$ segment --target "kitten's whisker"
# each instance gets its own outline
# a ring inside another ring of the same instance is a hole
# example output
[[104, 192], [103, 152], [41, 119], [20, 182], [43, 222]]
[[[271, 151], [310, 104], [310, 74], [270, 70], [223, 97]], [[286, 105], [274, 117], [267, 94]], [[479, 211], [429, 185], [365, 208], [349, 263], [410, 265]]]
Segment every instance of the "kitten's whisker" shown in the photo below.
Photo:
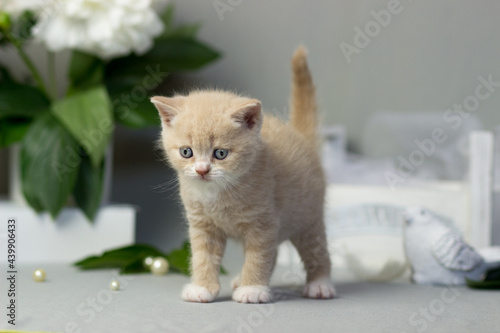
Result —
[[222, 176], [216, 179], [220, 180], [220, 183], [219, 183], [223, 189], [226, 193], [233, 194], [234, 190], [238, 187], [235, 185], [237, 185], [235, 181], [226, 175], [222, 174]]
[[178, 179], [176, 175], [174, 178], [170, 179], [163, 183], [161, 183], [157, 185], [149, 186], [153, 189], [163, 188], [164, 187], [168, 185], [168, 186], [176, 183]]
[[176, 177], [173, 178], [163, 183], [157, 185], [151, 186], [151, 189], [156, 193], [163, 193], [168, 192], [176, 188], [178, 188], [178, 178]]

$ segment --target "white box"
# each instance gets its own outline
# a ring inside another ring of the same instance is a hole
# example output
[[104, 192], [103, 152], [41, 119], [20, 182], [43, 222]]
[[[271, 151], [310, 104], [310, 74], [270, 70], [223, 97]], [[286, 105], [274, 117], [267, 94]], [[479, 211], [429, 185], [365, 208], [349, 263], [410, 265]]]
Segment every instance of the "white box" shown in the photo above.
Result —
[[88, 221], [81, 211], [76, 208], [64, 208], [55, 222], [47, 213], [37, 214], [30, 208], [22, 205], [6, 201], [0, 201], [0, 262], [5, 262], [7, 257], [7, 224], [9, 219], [16, 219], [16, 263], [57, 262], [74, 262], [86, 256], [98, 254], [107, 249], [134, 244], [135, 238], [135, 217], [136, 211], [134, 207], [129, 205], [109, 205], [101, 208], [94, 222]]

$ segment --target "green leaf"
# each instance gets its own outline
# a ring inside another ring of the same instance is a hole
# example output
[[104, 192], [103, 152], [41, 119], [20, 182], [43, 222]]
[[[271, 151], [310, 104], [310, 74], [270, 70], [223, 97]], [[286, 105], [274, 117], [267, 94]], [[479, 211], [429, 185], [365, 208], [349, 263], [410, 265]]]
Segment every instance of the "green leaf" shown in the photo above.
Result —
[[17, 43], [23, 43], [30, 39], [31, 39], [33, 27], [36, 23], [37, 19], [35, 13], [31, 11], [24, 11], [20, 17], [15, 20], [14, 24], [11, 28], [10, 35], [10, 39], [14, 40]]
[[154, 247], [149, 245], [143, 244], [135, 244], [128, 246], [111, 250], [104, 252], [105, 255], [128, 256], [136, 254], [142, 254], [146, 256], [163, 256], [163, 253]]
[[145, 268], [143, 264], [144, 257], [139, 257], [135, 259], [131, 260], [121, 267], [120, 274], [131, 274], [142, 273], [146, 273], [151, 272]]
[[28, 129], [31, 123], [31, 119], [21, 118], [8, 118], [4, 119], [0, 119], [0, 148], [8, 146], [14, 143], [22, 140]]
[[470, 280], [466, 278], [466, 283], [468, 287], [478, 289], [500, 289], [500, 267], [496, 267], [488, 270], [487, 271], [483, 280], [478, 281]]
[[37, 115], [41, 112], [47, 110], [49, 106], [49, 102], [42, 92], [32, 86], [19, 84], [9, 81], [0, 83], [0, 118], [11, 117], [33, 117]]
[[75, 265], [83, 269], [108, 268], [119, 268], [129, 263], [139, 257], [144, 258], [148, 256], [156, 257], [165, 255], [162, 252], [151, 246], [147, 245], [137, 244], [107, 251], [100, 256], [95, 256], [89, 257], [75, 263]]
[[161, 39], [167, 37], [194, 37], [198, 31], [202, 24], [199, 23], [184, 25], [176, 27], [173, 26], [174, 6], [173, 4], [169, 4], [164, 12], [161, 16], [161, 18], [164, 24], [164, 32], [156, 39]]
[[52, 108], [53, 113], [76, 139], [89, 155], [93, 168], [97, 168], [102, 161], [114, 126], [111, 110], [111, 106], [106, 89], [102, 86], [98, 86], [92, 89], [77, 93], [55, 103]]
[[483, 280], [488, 281], [499, 281], [500, 279], [500, 267], [496, 267], [496, 268], [489, 269], [486, 273], [485, 279]]
[[201, 27], [201, 23], [195, 23], [193, 24], [185, 25], [177, 27], [177, 28], [170, 32], [168, 33], [166, 37], [177, 37], [182, 38], [180, 37], [189, 38], [194, 38], [195, 36], [198, 32]]
[[15, 81], [13, 79], [8, 69], [0, 64], [0, 83], [7, 82], [11, 83]]
[[147, 100], [137, 103], [137, 107], [133, 108], [129, 107], [125, 105], [122, 105], [114, 109], [115, 119], [117, 121], [123, 125], [134, 128], [142, 128], [150, 126], [160, 126], [160, 119], [157, 110], [152, 103]]
[[78, 51], [73, 51], [69, 71], [70, 86], [68, 94], [71, 95], [80, 90], [85, 90], [101, 84], [103, 82], [104, 66], [104, 62], [100, 59], [94, 56]]
[[149, 95], [145, 95], [145, 97], [141, 99], [127, 100], [122, 97], [125, 96], [131, 97], [134, 90], [134, 86], [124, 82], [112, 85], [107, 89], [113, 102], [113, 112], [116, 121], [122, 124], [130, 127], [139, 128], [150, 126], [159, 126], [160, 122], [157, 110], [156, 109], [149, 99]]
[[5, 12], [0, 12], [0, 32], [3, 31], [7, 31], [10, 29], [12, 22], [11, 18], [9, 14]]
[[[185, 242], [181, 248], [177, 249], [166, 255], [152, 246], [139, 244], [124, 247], [104, 252], [101, 256], [91, 256], [77, 262], [74, 265], [84, 269], [119, 268], [121, 274], [141, 273], [150, 272], [143, 265], [144, 258], [149, 257], [164, 257], [169, 261], [170, 270], [184, 274], [189, 275], [190, 246], [189, 242]], [[220, 274], [227, 274], [227, 271], [221, 266]]]
[[107, 256], [101, 255], [103, 256], [95, 256], [89, 257], [75, 264], [75, 265], [80, 267], [82, 269], [93, 269], [114, 268], [118, 268], [126, 264], [131, 258], [126, 258], [111, 256]]
[[73, 192], [73, 196], [76, 203], [90, 221], [94, 220], [100, 206], [102, 194], [104, 178], [104, 171], [105, 161], [101, 162], [101, 164], [96, 170], [92, 167], [91, 162], [88, 156], [83, 156], [75, 186]]
[[174, 5], [173, 4], [169, 4], [162, 15], [161, 14], [161, 18], [164, 24], [164, 28], [165, 30], [169, 30], [171, 28], [173, 20], [174, 9]]
[[82, 269], [120, 268], [120, 274], [142, 273], [149, 272], [143, 265], [143, 259], [149, 256], [154, 257], [165, 256], [162, 252], [151, 246], [138, 244], [104, 252], [101, 256], [94, 256], [86, 258], [74, 264]]
[[466, 278], [466, 283], [468, 287], [476, 289], [500, 289], [500, 280], [480, 281], [478, 281], [470, 280]]
[[[220, 54], [212, 49], [208, 46], [192, 38], [181, 38], [174, 37], [157, 40], [154, 46], [149, 52], [142, 56], [137, 56], [133, 55], [111, 61], [106, 68], [106, 80], [108, 84], [115, 82], [124, 80], [131, 79], [139, 86], [145, 86], [144, 82], [148, 81], [158, 84], [162, 82], [158, 78], [164, 79], [169, 72], [175, 72], [199, 69], [220, 57]], [[155, 88], [151, 87], [149, 90]]]
[[75, 183], [80, 162], [80, 158], [78, 154], [78, 143], [54, 116], [49, 111], [36, 118], [23, 139], [21, 146], [21, 176], [23, 193], [30, 206], [38, 212], [46, 210], [55, 218], [66, 203]]
[[168, 263], [169, 261], [170, 268], [181, 273], [188, 275], [190, 274], [190, 266], [189, 262], [190, 258], [190, 244], [186, 241], [180, 249], [174, 250], [167, 256]]
[[149, 60], [156, 61], [153, 63], [159, 63], [164, 62], [167, 71], [177, 71], [198, 69], [204, 66], [220, 57], [220, 53], [215, 51], [205, 44], [198, 41], [192, 38], [180, 38], [175, 37], [158, 40], [150, 51], [144, 57]]

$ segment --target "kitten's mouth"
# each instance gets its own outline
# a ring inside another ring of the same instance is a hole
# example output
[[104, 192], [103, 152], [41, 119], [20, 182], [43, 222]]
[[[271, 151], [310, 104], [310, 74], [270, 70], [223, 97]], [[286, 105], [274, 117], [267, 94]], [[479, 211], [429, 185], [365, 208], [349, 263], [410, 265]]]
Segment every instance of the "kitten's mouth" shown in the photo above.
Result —
[[211, 180], [211, 178], [209, 176], [205, 175], [201, 175], [195, 178], [199, 179], [201, 181], [207, 182]]

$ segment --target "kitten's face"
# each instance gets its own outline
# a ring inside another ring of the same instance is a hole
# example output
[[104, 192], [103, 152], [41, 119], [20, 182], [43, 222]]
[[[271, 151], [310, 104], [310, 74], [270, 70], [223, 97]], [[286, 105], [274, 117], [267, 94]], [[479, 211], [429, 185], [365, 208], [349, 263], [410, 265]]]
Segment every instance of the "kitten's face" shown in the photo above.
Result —
[[228, 93], [212, 92], [197, 92], [187, 96], [168, 98], [156, 97], [152, 99], [159, 111], [162, 118], [162, 144], [169, 161], [181, 177], [196, 182], [212, 182], [223, 187], [235, 184], [238, 179], [249, 171], [261, 146], [260, 131], [262, 120], [259, 101], [239, 97]]

